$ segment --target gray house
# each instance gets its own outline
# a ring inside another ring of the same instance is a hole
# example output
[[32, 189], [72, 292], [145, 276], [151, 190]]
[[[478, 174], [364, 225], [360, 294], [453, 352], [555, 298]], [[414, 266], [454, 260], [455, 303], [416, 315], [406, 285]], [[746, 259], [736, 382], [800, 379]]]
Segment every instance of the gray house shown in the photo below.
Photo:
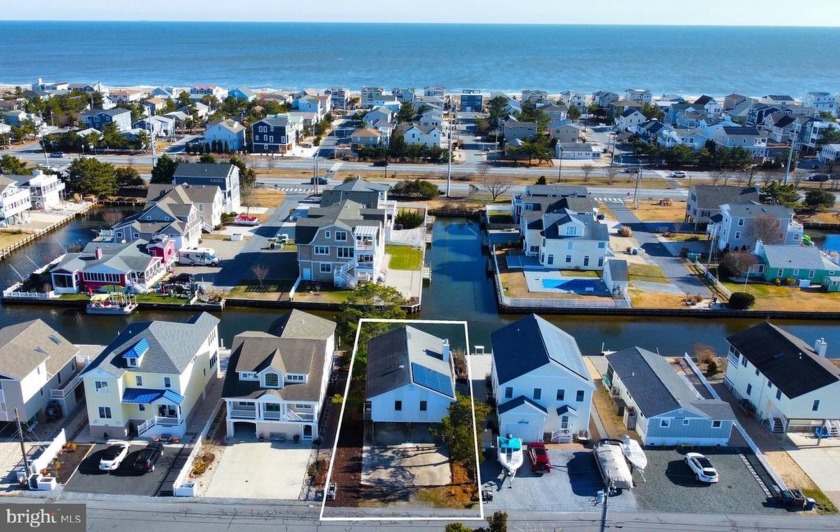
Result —
[[351, 200], [360, 204], [369, 209], [373, 209], [380, 208], [380, 202], [387, 201], [388, 190], [391, 189], [389, 185], [370, 182], [357, 176], [357, 178], [350, 181], [346, 181], [323, 192], [320, 207], [327, 207], [339, 203], [344, 200]]
[[748, 187], [705, 185], [693, 185], [689, 192], [686, 206], [685, 221], [689, 223], [700, 224], [706, 224], [712, 221], [712, 217], [720, 213], [720, 206], [726, 204], [736, 204], [754, 202], [759, 202], [759, 186]]
[[611, 394], [623, 412], [626, 427], [636, 430], [645, 445], [699, 445], [708, 446], [728, 444], [735, 417], [730, 405], [725, 401], [705, 398], [685, 379], [677, 375], [667, 360], [660, 355], [638, 347], [633, 347], [607, 355], [608, 366], [605, 383], [609, 386]]
[[80, 396], [75, 393], [79, 381], [73, 378], [83, 369], [84, 362], [79, 349], [39, 318], [0, 329], [0, 421], [15, 421], [15, 411], [21, 421], [33, 420], [44, 412], [51, 400], [55, 400], [64, 413], [72, 410]]

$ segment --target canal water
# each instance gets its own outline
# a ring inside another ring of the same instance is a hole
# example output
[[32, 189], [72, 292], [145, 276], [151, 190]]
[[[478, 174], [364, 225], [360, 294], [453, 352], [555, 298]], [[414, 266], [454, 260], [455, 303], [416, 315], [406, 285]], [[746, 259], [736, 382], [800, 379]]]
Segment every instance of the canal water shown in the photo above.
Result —
[[[438, 219], [433, 228], [433, 245], [426, 253], [432, 269], [432, 282], [424, 291], [420, 319], [464, 320], [469, 322], [470, 345], [488, 345], [491, 331], [522, 318], [522, 315], [498, 315], [492, 278], [486, 274], [486, 256], [482, 254], [477, 225], [462, 219]], [[602, 348], [616, 350], [636, 345], [664, 355], [678, 355], [691, 350], [695, 344], [708, 344], [723, 354], [726, 345], [725, 338], [759, 322], [761, 320], [652, 318], [642, 317], [580, 317], [545, 315], [546, 319], [573, 335], [585, 354], [599, 353]], [[143, 311], [130, 316], [88, 316], [82, 310], [11, 305], [0, 307], [0, 327], [39, 317], [74, 342], [107, 344], [127, 323], [152, 320], [186, 321], [188, 314], [175, 311]], [[105, 225], [101, 213], [91, 213], [17, 252], [11, 259], [0, 262], [0, 283], [5, 288], [18, 279], [15, 270], [25, 277], [35, 268], [33, 262], [41, 264], [57, 256], [71, 244], [89, 242], [95, 230]], [[285, 311], [230, 308], [221, 313], [220, 335], [228, 347], [236, 334], [246, 330], [264, 330]], [[774, 324], [781, 325], [810, 344], [822, 336], [828, 341], [830, 354], [840, 357], [840, 326], [835, 322], [778, 321]], [[318, 313], [331, 319], [335, 313]]]

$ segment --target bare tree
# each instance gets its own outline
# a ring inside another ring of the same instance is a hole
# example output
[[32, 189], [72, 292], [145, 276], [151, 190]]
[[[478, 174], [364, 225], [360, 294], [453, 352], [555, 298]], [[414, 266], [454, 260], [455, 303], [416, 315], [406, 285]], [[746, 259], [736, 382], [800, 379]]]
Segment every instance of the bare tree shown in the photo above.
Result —
[[110, 228], [122, 221], [124, 217], [122, 213], [118, 210], [113, 209], [109, 209], [102, 212], [102, 219]]
[[762, 185], [766, 187], [768, 185], [772, 182], [777, 180], [777, 176], [772, 173], [768, 172], [764, 172], [758, 175], [760, 181]]
[[240, 205], [246, 207], [246, 214], [250, 214], [250, 208], [254, 206], [254, 188], [252, 184], [248, 183], [240, 183]]
[[584, 182], [588, 181], [589, 177], [590, 174], [595, 170], [595, 166], [592, 164], [588, 163], [583, 165], [580, 168], [584, 175]]
[[605, 171], [609, 185], [612, 185], [615, 178], [619, 172], [619, 168], [613, 166], [605, 167]]
[[[709, 172], [709, 175], [712, 185], [717, 185], [719, 181], [724, 180], [725, 178], [725, 171], [717, 169], [719, 170], [713, 170]], [[724, 184], [725, 186], [725, 181]]]
[[749, 272], [750, 267], [758, 263], [758, 258], [749, 251], [732, 251], [724, 255], [720, 262], [720, 266], [726, 269], [732, 277], [741, 277]]
[[742, 171], [738, 171], [733, 175], [736, 185], [741, 186], [747, 181], [749, 176], [746, 172]]
[[801, 184], [804, 180], [806, 176], [803, 172], [799, 171], [795, 171], [789, 176], [792, 182], [796, 188], [799, 188]]
[[495, 202], [499, 196], [505, 193], [512, 185], [508, 177], [496, 174], [487, 174], [482, 178], [480, 179], [481, 187], [491, 194], [492, 200]]
[[255, 265], [250, 269], [255, 276], [259, 282], [260, 288], [263, 288], [263, 283], [269, 272], [269, 268], [264, 265]]
[[771, 245], [779, 243], [782, 239], [780, 224], [779, 220], [767, 214], [761, 214], [753, 219], [750, 224], [749, 235], [755, 239], [760, 240], [765, 244]]

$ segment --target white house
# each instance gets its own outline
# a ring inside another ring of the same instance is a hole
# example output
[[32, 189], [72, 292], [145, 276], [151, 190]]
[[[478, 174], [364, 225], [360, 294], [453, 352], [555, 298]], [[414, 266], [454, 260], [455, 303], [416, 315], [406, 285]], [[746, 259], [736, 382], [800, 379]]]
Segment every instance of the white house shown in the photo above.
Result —
[[491, 333], [493, 366], [491, 375], [493, 392], [496, 399], [500, 433], [509, 433], [526, 441], [542, 441], [547, 433], [553, 441], [570, 441], [574, 434], [588, 429], [592, 397], [595, 387], [574, 338], [537, 315], [533, 314]]
[[728, 445], [735, 418], [731, 406], [723, 400], [703, 398], [693, 386], [676, 374], [670, 363], [660, 355], [638, 347], [633, 347], [607, 355], [607, 369], [606, 378], [612, 397], [623, 402], [625, 426], [636, 430], [645, 445], [699, 445], [703, 446]]
[[597, 220], [594, 212], [590, 210], [582, 213], [575, 210], [578, 204], [582, 204], [585, 210], [592, 203], [590, 199], [562, 198], [542, 212], [526, 212], [523, 218], [525, 226], [520, 229], [524, 235], [524, 250], [527, 255], [538, 257], [540, 264], [549, 268], [564, 269], [601, 270], [607, 257], [610, 255], [608, 226]]
[[805, 107], [810, 107], [815, 109], [818, 113], [827, 112], [837, 117], [837, 101], [834, 95], [827, 92], [809, 92], [803, 97], [802, 104]]
[[616, 120], [615, 123], [617, 129], [622, 130], [629, 131], [640, 124], [646, 121], [648, 119], [639, 110], [633, 107], [631, 107], [624, 110]]
[[204, 312], [183, 323], [161, 321], [129, 323], [82, 374], [84, 385], [90, 431], [93, 438], [125, 438], [129, 436], [149, 437], [166, 433], [184, 437], [188, 417], [204, 402], [207, 384], [220, 376], [218, 360], [219, 354], [218, 318]]
[[151, 116], [135, 122], [132, 126], [135, 129], [139, 129], [150, 132], [159, 137], [169, 137], [175, 134], [176, 123], [175, 119], [167, 116]]
[[437, 126], [412, 125], [408, 130], [406, 130], [403, 136], [405, 143], [410, 145], [415, 144], [427, 147], [441, 147], [442, 135], [441, 129]]
[[240, 151], [246, 149], [246, 128], [241, 124], [235, 120], [229, 119], [222, 119], [208, 124], [204, 135], [206, 143], [211, 143], [218, 142], [223, 148], [229, 151]]
[[240, 193], [240, 171], [236, 165], [226, 164], [180, 163], [174, 173], [173, 184], [188, 184], [196, 186], [218, 186], [222, 191], [225, 213], [241, 212]]
[[189, 88], [189, 98], [194, 101], [200, 100], [206, 96], [211, 96], [217, 98], [220, 102], [227, 98], [228, 94], [228, 90], [216, 85], [197, 85]]
[[59, 179], [58, 175], [46, 174], [37, 169], [29, 176], [9, 176], [16, 181], [21, 188], [28, 188], [30, 199], [31, 207], [40, 210], [45, 210], [58, 209], [62, 207], [62, 198], [61, 194], [65, 187], [65, 183]]
[[754, 158], [765, 157], [767, 150], [767, 135], [761, 132], [756, 127], [724, 125], [715, 129], [712, 139], [716, 144], [730, 148], [740, 147], [750, 152]]
[[31, 201], [29, 188], [18, 185], [17, 181], [0, 175], [0, 226], [5, 226], [23, 223], [21, 214], [31, 208]]
[[827, 343], [819, 338], [812, 347], [799, 338], [772, 324], [765, 322], [727, 338], [729, 346], [724, 384], [739, 398], [746, 400], [754, 407], [758, 418], [767, 423], [773, 432], [810, 431], [815, 427], [831, 424], [840, 427], [840, 371], [827, 357]]
[[160, 201], [168, 202], [172, 200], [182, 203], [191, 203], [196, 207], [197, 215], [201, 230], [208, 233], [221, 224], [221, 218], [224, 211], [224, 205], [221, 190], [218, 186], [203, 186], [160, 184], [150, 184], [147, 190], [146, 202], [148, 206]]
[[555, 156], [559, 159], [598, 159], [602, 156], [602, 151], [591, 144], [578, 142], [564, 143], [558, 142], [555, 146]]
[[244, 332], [234, 338], [222, 395], [226, 405], [226, 424], [228, 437], [240, 434], [250, 437], [260, 436], [271, 439], [295, 439], [312, 440], [322, 434], [319, 424], [333, 364], [336, 323], [298, 310], [293, 310], [273, 323], [269, 332]]
[[21, 421], [38, 420], [53, 399], [58, 402], [63, 414], [67, 414], [76, 404], [75, 389], [79, 382], [74, 378], [84, 366], [84, 358], [77, 347], [41, 320], [36, 319], [0, 328], [0, 421], [15, 421], [15, 411]]
[[840, 156], [840, 144], [825, 144], [820, 151], [818, 157], [821, 163], [832, 162], [838, 161], [838, 156]]
[[650, 104], [652, 101], [652, 94], [649, 90], [645, 89], [626, 89], [624, 95], [624, 99], [631, 102], [644, 103]]
[[449, 342], [410, 326], [403, 326], [373, 338], [368, 343], [368, 360], [367, 371], [365, 417], [375, 423], [437, 423], [447, 416], [449, 406], [455, 399], [454, 367]]
[[792, 209], [777, 205], [763, 205], [753, 201], [745, 203], [720, 205], [720, 215], [712, 218], [713, 222], [707, 230], [716, 241], [717, 249], [722, 250], [728, 248], [732, 250], [741, 249], [753, 249], [757, 240], [761, 240], [766, 244], [800, 245], [804, 232], [804, 227], [793, 219], [795, 213]]

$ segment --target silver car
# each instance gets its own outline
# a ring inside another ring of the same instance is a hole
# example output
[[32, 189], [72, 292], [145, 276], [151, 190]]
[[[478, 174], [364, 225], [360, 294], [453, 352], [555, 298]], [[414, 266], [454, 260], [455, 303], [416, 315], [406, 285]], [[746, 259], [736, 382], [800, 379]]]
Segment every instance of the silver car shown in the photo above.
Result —
[[100, 470], [109, 471], [117, 470], [119, 467], [122, 461], [128, 455], [129, 445], [125, 442], [109, 442], [108, 447], [104, 450], [100, 460], [99, 467]]

